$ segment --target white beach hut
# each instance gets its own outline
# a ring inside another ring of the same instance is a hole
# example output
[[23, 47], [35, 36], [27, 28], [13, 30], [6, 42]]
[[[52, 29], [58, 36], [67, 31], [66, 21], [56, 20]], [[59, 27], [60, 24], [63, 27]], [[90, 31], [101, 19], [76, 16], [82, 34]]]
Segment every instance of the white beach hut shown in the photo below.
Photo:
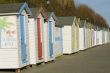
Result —
[[79, 28], [78, 30], [79, 26], [77, 22], [78, 21], [76, 17], [71, 17], [73, 16], [69, 17], [58, 17], [58, 24], [62, 25], [63, 26], [62, 29], [62, 34], [63, 48], [63, 54], [71, 54], [79, 51], [79, 47], [78, 49], [79, 45], [78, 47], [79, 43], [78, 45], [79, 40], [78, 42], [79, 37], [78, 34], [79, 36], [78, 32]]
[[84, 36], [85, 24], [85, 20], [81, 20], [79, 26], [79, 50], [84, 50], [85, 49], [84, 44]]
[[94, 25], [94, 46], [98, 45], [97, 44], [97, 27], [98, 26]]
[[[59, 57], [59, 56], [63, 55], [63, 48], [62, 35], [62, 25], [58, 24], [56, 24], [54, 30], [54, 49], [55, 57]], [[57, 21], [58, 21], [58, 20], [57, 19]]]
[[100, 28], [99, 33], [99, 37], [100, 35], [99, 40], [99, 45], [102, 45], [103, 43], [102, 36], [103, 36], [102, 32], [103, 34], [102, 27], [98, 27]]
[[29, 35], [29, 62], [30, 64], [34, 64], [44, 62], [44, 48], [43, 43], [44, 45], [43, 40], [43, 26], [45, 21], [47, 17], [45, 11], [42, 7], [37, 7], [39, 8], [31, 8], [32, 14], [34, 16], [30, 16], [29, 19], [28, 29]]
[[55, 25], [57, 18], [54, 13], [55, 12], [47, 12], [47, 23], [46, 21], [43, 28], [43, 32], [44, 38], [43, 37], [44, 41], [44, 61], [46, 62], [55, 60], [55, 53], [54, 40], [54, 31]]
[[105, 28], [103, 28], [102, 31], [102, 39], [104, 45], [105, 43]]
[[0, 40], [1, 38], [0, 43], [0, 69], [18, 69], [23, 67], [29, 64], [28, 59], [28, 38], [27, 34], [28, 35], [27, 31], [28, 21], [28, 15], [31, 15], [31, 12], [27, 4], [28, 3], [14, 3], [16, 4], [12, 3], [14, 4], [0, 4]]

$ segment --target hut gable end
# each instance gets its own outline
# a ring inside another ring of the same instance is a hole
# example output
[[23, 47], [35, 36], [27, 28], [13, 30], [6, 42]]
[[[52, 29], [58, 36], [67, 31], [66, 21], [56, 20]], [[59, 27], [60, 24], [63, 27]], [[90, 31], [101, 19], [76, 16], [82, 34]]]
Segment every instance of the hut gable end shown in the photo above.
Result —
[[32, 14], [34, 18], [37, 18], [39, 15], [40, 13], [42, 16], [43, 17], [46, 19], [47, 19], [46, 10], [45, 12], [44, 8], [40, 7], [35, 7], [37, 8], [31, 8]]

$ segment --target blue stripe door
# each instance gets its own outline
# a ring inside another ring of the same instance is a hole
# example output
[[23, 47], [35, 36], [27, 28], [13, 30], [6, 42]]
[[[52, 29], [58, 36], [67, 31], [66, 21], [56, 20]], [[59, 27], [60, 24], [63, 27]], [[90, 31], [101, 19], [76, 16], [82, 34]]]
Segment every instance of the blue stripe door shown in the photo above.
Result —
[[52, 23], [53, 22], [49, 21], [49, 48], [50, 58], [54, 57], [52, 56], [53, 54], [53, 49], [52, 36]]
[[22, 15], [20, 15], [20, 27], [21, 39], [21, 54], [22, 62], [23, 64], [27, 62], [26, 60], [27, 60], [26, 45], [25, 40], [26, 40], [25, 37], [24, 24], [24, 16]]

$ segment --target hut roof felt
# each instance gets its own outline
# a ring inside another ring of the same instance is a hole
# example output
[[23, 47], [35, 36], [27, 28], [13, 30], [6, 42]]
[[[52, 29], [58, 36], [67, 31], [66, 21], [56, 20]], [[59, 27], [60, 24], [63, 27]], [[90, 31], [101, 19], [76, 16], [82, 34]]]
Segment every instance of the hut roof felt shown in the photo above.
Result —
[[79, 26], [80, 28], [84, 28], [85, 22], [85, 20], [81, 20]]
[[36, 18], [40, 13], [41, 13], [44, 18], [47, 19], [47, 16], [45, 10], [41, 7], [38, 7], [34, 8], [30, 8], [32, 12], [32, 15], [34, 16], [31, 16]]
[[[30, 10], [27, 4], [28, 3], [12, 3], [8, 4], [0, 4], [0, 14], [5, 13], [19, 13], [23, 10], [21, 9], [26, 8], [27, 12], [31, 15], [32, 15]], [[22, 8], [20, 7], [24, 7]], [[21, 10], [21, 11], [20, 12], [20, 10]]]
[[86, 22], [85, 27], [88, 28], [89, 28], [89, 22]]
[[75, 17], [69, 16], [67, 17], [58, 17], [58, 20], [56, 25], [60, 26], [71, 25], [73, 24], [74, 18]]
[[57, 17], [55, 16], [54, 12], [47, 12], [48, 21], [52, 16], [56, 22], [57, 21]]

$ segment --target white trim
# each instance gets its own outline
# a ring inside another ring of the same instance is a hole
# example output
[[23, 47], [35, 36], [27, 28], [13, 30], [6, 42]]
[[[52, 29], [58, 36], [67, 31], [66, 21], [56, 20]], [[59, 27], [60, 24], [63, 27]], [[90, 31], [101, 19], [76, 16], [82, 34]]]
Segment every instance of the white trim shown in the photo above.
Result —
[[0, 15], [15, 15], [20, 13], [0, 13]]

